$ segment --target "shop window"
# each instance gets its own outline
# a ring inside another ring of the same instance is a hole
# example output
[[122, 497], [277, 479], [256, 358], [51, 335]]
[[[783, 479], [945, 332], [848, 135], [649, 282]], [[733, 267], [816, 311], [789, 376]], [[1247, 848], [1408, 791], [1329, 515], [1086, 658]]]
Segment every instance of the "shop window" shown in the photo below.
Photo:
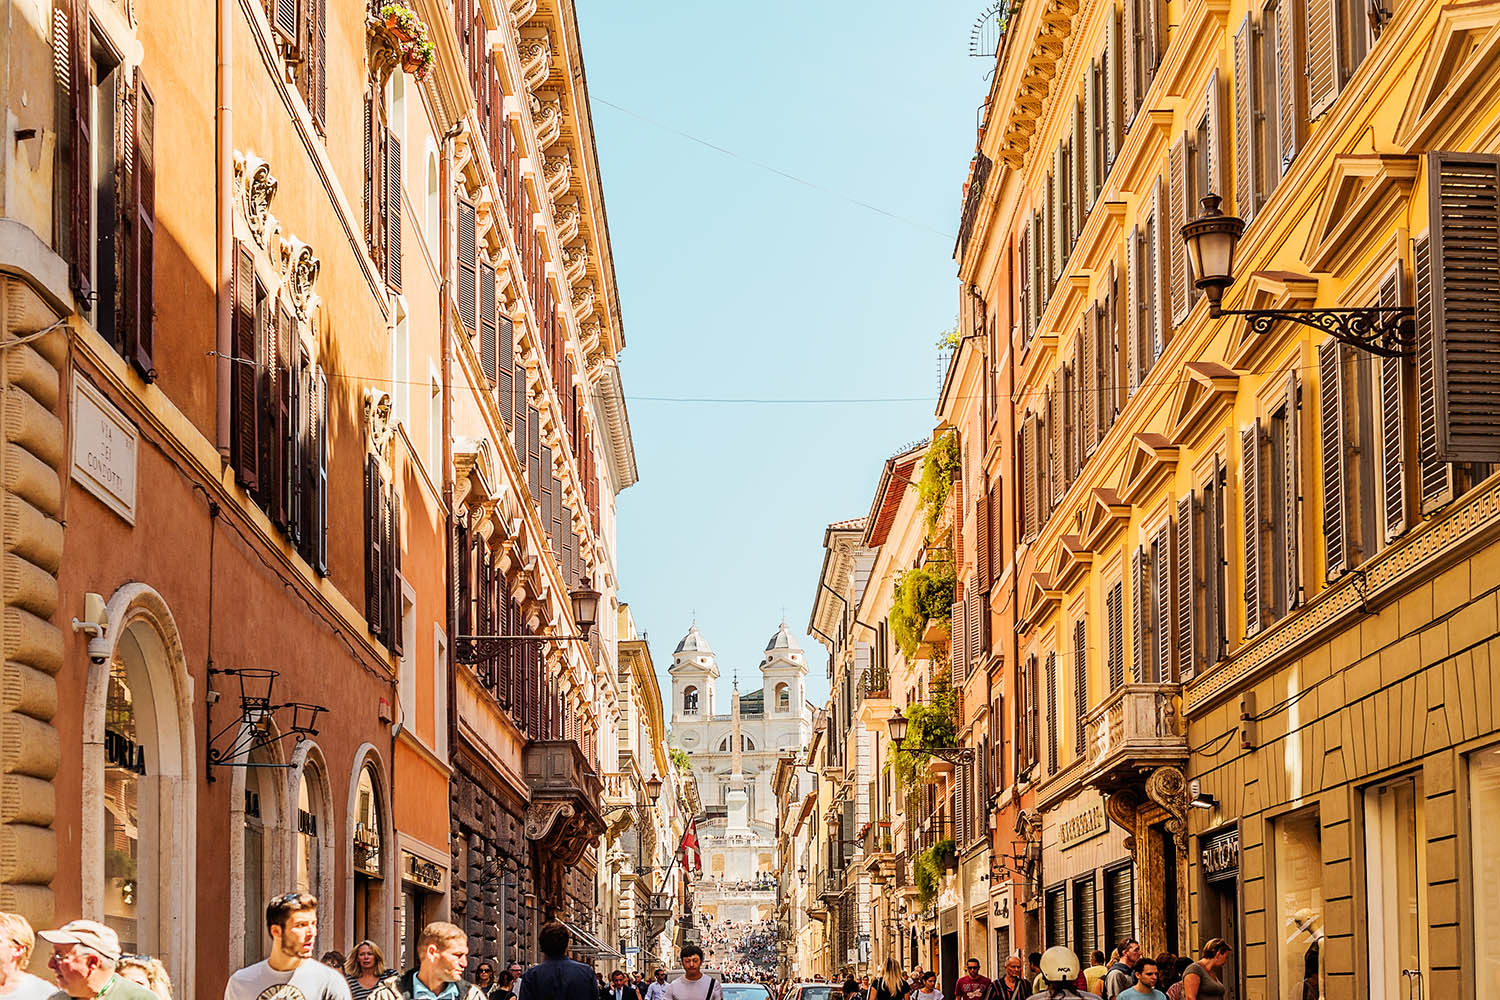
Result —
[[1428, 975], [1430, 962], [1426, 936], [1427, 915], [1426, 830], [1422, 778], [1416, 774], [1368, 789], [1364, 793], [1367, 935], [1370, 993], [1372, 1000], [1401, 1000], [1408, 988], [1402, 970], [1417, 969]]
[[123, 659], [115, 659], [109, 674], [105, 721], [104, 857], [105, 894], [104, 905], [105, 922], [119, 934], [122, 947], [131, 952], [138, 951], [138, 867], [142, 850], [142, 819], [150, 816], [141, 810], [141, 792], [148, 765], [145, 749], [138, 741], [136, 703], [139, 690], [135, 690]]
[[372, 768], [367, 766], [361, 769], [356, 792], [355, 821], [352, 850], [354, 877], [354, 940], [361, 940], [381, 937], [382, 922], [380, 917], [381, 887], [385, 874], [383, 867], [381, 816], [382, 812], [376, 777]]
[[1094, 877], [1091, 873], [1087, 877], [1073, 881], [1073, 951], [1085, 965], [1090, 952], [1099, 947], [1097, 928], [1096, 905], [1096, 886]]
[[1475, 964], [1474, 996], [1480, 997], [1493, 996], [1500, 988], [1500, 957], [1492, 946], [1500, 937], [1500, 839], [1487, 836], [1487, 832], [1500, 828], [1500, 745], [1475, 754], [1469, 758], [1468, 777], [1471, 855], [1470, 876], [1471, 880], [1470, 895], [1474, 916], [1470, 955], [1482, 957], [1483, 961]]
[[1273, 837], [1277, 947], [1278, 996], [1302, 996], [1306, 1000], [1319, 1000], [1324, 996], [1323, 975], [1320, 954], [1324, 933], [1324, 912], [1321, 834], [1318, 810], [1314, 809], [1286, 816], [1275, 821]]
[[1046, 890], [1044, 911], [1045, 925], [1045, 934], [1044, 941], [1049, 947], [1066, 944], [1067, 932], [1067, 912], [1066, 885], [1061, 885]]
[[313, 765], [309, 763], [304, 768], [299, 784], [295, 831], [295, 888], [299, 891], [321, 896], [323, 877], [321, 840], [326, 822], [322, 807], [321, 780]]
[[242, 842], [244, 897], [244, 962], [249, 965], [259, 961], [265, 956], [269, 940], [265, 927], [265, 911], [269, 878], [271, 874], [271, 861], [268, 851], [268, 831], [273, 829], [276, 810], [276, 776], [281, 773], [265, 748], [259, 748], [250, 755], [249, 766], [244, 768], [245, 779]]

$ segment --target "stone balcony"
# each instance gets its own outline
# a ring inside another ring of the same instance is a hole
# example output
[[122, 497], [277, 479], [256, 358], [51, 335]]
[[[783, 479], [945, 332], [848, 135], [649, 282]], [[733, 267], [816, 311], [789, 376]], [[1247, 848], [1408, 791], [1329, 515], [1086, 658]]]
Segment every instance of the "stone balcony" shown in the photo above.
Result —
[[574, 740], [546, 740], [533, 742], [524, 747], [523, 772], [531, 791], [531, 801], [527, 809], [525, 829], [527, 838], [537, 842], [549, 858], [566, 865], [576, 864], [589, 844], [605, 832], [605, 822], [600, 810], [605, 787]]
[[1085, 716], [1085, 730], [1088, 741], [1088, 755], [1084, 781], [1107, 792], [1128, 785], [1139, 785], [1145, 775], [1161, 766], [1181, 767], [1189, 757], [1186, 730], [1181, 711], [1181, 685], [1170, 683], [1134, 683], [1123, 685]]

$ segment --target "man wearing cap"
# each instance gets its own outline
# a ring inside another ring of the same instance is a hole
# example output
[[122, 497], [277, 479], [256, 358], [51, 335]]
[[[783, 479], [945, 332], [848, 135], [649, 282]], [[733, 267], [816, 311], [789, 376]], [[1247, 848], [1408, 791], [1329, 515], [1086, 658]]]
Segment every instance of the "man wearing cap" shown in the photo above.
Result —
[[42, 931], [39, 936], [53, 946], [53, 954], [48, 964], [55, 974], [63, 991], [71, 997], [92, 1000], [108, 996], [110, 1000], [155, 1000], [155, 995], [148, 989], [116, 974], [116, 967], [122, 954], [117, 933], [105, 924], [89, 920], [74, 920], [55, 930]]
[[318, 900], [308, 893], [292, 892], [272, 899], [266, 908], [266, 923], [273, 945], [267, 959], [244, 968], [233, 974], [226, 983], [223, 1000], [352, 1000], [348, 982], [343, 974], [318, 961], [314, 955], [317, 933]]

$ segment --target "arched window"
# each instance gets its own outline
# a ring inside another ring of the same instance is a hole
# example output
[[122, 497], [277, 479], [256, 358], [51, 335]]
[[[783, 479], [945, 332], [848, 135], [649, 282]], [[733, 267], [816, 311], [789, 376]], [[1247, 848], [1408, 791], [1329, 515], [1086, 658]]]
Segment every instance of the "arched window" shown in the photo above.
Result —
[[699, 694], [698, 689], [694, 686], [688, 686], [683, 693], [683, 715], [696, 715], [699, 710]]
[[378, 783], [372, 768], [367, 765], [361, 769], [356, 792], [353, 843], [354, 894], [353, 911], [354, 926], [352, 941], [384, 938], [380, 906], [381, 889], [384, 878], [382, 863], [382, 805], [379, 798]]
[[[751, 751], [756, 749], [754, 742], [748, 735], [741, 734], [740, 747], [742, 751]], [[726, 735], [719, 745], [719, 752], [730, 752], [731, 746], [731, 737]]]
[[268, 747], [259, 747], [249, 755], [248, 766], [243, 768], [245, 785], [242, 836], [245, 911], [243, 956], [246, 964], [253, 964], [265, 956], [269, 941], [265, 925], [265, 911], [272, 874], [272, 846], [279, 804], [277, 775], [282, 774]]
[[294, 889], [324, 897], [324, 839], [331, 834], [325, 807], [324, 777], [317, 763], [307, 759], [298, 781], [297, 808], [294, 832], [295, 875]]
[[775, 687], [776, 707], [778, 712], [786, 712], [790, 710], [790, 689], [788, 684], [782, 682]]
[[[148, 772], [146, 749], [137, 730], [136, 708], [142, 685], [150, 689], [143, 662], [133, 670], [135, 657], [120, 656], [110, 664], [105, 715], [105, 783], [103, 805], [105, 900], [105, 922], [118, 931], [122, 947], [131, 953], [140, 950], [137, 929], [138, 922], [139, 864], [143, 847], [150, 852], [153, 845], [140, 842], [154, 831], [154, 822], [142, 829], [142, 820], [151, 816], [140, 808], [144, 779]], [[135, 646], [129, 635], [122, 641]]]

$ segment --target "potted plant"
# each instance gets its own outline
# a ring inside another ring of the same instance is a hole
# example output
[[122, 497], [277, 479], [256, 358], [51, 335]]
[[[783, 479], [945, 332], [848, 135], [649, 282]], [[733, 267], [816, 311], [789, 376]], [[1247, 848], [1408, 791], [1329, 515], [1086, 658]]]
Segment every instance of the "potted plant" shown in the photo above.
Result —
[[379, 11], [379, 30], [385, 31], [391, 48], [395, 50], [402, 70], [423, 80], [430, 71], [435, 60], [435, 46], [429, 36], [428, 27], [412, 8], [400, 3], [390, 3], [382, 6]]

